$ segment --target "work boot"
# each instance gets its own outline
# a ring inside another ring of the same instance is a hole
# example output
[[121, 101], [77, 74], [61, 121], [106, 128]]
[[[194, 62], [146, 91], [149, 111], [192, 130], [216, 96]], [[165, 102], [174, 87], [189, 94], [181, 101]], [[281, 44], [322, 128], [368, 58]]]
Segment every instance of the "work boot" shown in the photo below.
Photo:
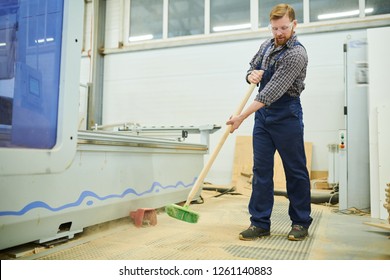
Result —
[[268, 236], [270, 235], [270, 231], [251, 225], [249, 228], [239, 234], [239, 239], [242, 240], [249, 241], [254, 240], [261, 237]]
[[295, 241], [300, 241], [305, 239], [308, 235], [308, 229], [300, 225], [292, 225], [292, 228], [288, 235], [288, 240]]

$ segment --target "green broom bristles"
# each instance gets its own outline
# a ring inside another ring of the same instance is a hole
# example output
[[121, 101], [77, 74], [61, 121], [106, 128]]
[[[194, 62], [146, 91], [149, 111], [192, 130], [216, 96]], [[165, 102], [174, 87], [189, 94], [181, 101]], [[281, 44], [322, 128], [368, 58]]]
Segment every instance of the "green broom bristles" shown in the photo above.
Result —
[[165, 207], [165, 210], [168, 215], [174, 218], [190, 223], [197, 223], [197, 222], [199, 218], [199, 214], [189, 209], [185, 205], [184, 207], [174, 204], [172, 204]]

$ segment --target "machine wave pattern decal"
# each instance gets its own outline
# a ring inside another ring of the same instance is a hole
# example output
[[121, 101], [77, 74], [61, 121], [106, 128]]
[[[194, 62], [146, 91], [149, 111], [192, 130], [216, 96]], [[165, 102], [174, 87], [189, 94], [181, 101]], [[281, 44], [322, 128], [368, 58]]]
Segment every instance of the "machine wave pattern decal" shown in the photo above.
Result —
[[[135, 190], [131, 188], [127, 189], [120, 194], [112, 194], [105, 196], [100, 196], [95, 193], [91, 191], [83, 191], [75, 202], [70, 203], [57, 207], [52, 207], [48, 204], [42, 201], [35, 201], [28, 204], [25, 207], [18, 211], [0, 211], [0, 216], [21, 216], [30, 211], [37, 208], [44, 208], [53, 212], [57, 212], [66, 209], [79, 206], [83, 203], [83, 201], [91, 197], [102, 201], [115, 198], [123, 198], [127, 196], [132, 194], [138, 197], [142, 197], [143, 196], [154, 192], [158, 192], [162, 189], [174, 189], [178, 188], [182, 186], [186, 188], [193, 186], [197, 178], [194, 178], [194, 181], [189, 184], [186, 184], [179, 180], [175, 185], [171, 185], [163, 186], [158, 182], [154, 182], [149, 189], [143, 192], [139, 193]], [[85, 203], [88, 205], [92, 205], [94, 202], [90, 200]]]

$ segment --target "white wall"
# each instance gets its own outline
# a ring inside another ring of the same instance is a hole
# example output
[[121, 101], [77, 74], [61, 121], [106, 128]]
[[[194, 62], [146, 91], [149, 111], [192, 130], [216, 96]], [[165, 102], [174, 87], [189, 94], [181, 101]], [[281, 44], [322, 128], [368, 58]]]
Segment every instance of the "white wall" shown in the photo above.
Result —
[[[192, 125], [217, 124], [223, 126], [225, 122], [236, 109], [248, 87], [244, 79], [249, 62], [263, 40], [251, 40], [240, 41], [151, 50], [107, 54], [105, 58], [103, 124], [132, 121], [147, 125]], [[313, 142], [312, 170], [328, 170], [328, 144], [338, 142], [338, 130], [345, 127], [343, 114], [344, 98], [343, 45], [346, 41], [347, 36], [365, 37], [365, 30], [346, 32], [333, 32], [299, 36], [299, 26], [297, 32], [301, 42], [305, 45], [309, 56], [309, 64], [306, 82], [306, 88], [302, 95], [305, 126], [305, 141]], [[251, 135], [253, 121], [250, 116], [235, 134], [228, 138], [206, 179], [216, 184], [230, 184], [233, 162], [235, 137], [239, 135]], [[107, 1], [107, 7], [106, 46], [111, 48], [118, 45], [120, 31], [118, 17], [119, 9], [110, 8], [113, 1]], [[211, 150], [217, 144], [224, 128], [211, 136]], [[84, 71], [88, 71], [88, 58], [84, 58]], [[190, 137], [190, 141], [198, 141], [197, 137]]]
[[[248, 87], [244, 79], [249, 61], [260, 45], [261, 40], [249, 40], [245, 41], [184, 47], [106, 55], [105, 60], [104, 105], [103, 119], [105, 123], [115, 123], [123, 121], [132, 121], [147, 125], [193, 125], [214, 124], [223, 125], [236, 108]], [[305, 140], [313, 143], [312, 170], [328, 170], [328, 144], [337, 142], [338, 130], [344, 127], [343, 107], [344, 103], [343, 44], [350, 33], [340, 32], [299, 37], [309, 53], [309, 64], [305, 90], [302, 95], [302, 102], [304, 110], [305, 132]], [[218, 184], [230, 183], [236, 135], [250, 135], [253, 123], [252, 118], [248, 118], [241, 128], [233, 135], [229, 137], [209, 173], [208, 180]], [[216, 145], [223, 130], [218, 133], [213, 134], [211, 138], [211, 149]]]

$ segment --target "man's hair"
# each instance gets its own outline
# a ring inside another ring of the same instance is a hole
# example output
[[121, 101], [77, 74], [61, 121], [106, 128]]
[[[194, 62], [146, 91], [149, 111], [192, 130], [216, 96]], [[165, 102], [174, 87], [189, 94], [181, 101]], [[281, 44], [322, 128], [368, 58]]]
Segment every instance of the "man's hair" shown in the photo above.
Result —
[[291, 6], [287, 4], [279, 4], [275, 6], [274, 6], [270, 13], [270, 21], [279, 19], [283, 17], [287, 14], [290, 20], [291, 21], [295, 20], [295, 12], [292, 6]]

